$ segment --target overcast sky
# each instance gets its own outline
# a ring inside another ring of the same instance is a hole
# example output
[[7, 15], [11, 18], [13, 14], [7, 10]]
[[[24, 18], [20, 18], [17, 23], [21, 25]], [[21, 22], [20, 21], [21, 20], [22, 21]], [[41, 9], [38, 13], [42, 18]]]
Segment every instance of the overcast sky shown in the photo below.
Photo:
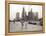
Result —
[[42, 6], [34, 5], [26, 5], [14, 4], [10, 4], [10, 20], [13, 20], [16, 16], [16, 12], [19, 12], [20, 14], [20, 18], [21, 16], [21, 14], [24, 6], [26, 12], [28, 13], [28, 11], [30, 11], [32, 7], [32, 11], [35, 12], [33, 13], [38, 12], [38, 18], [41, 18], [42, 16]]

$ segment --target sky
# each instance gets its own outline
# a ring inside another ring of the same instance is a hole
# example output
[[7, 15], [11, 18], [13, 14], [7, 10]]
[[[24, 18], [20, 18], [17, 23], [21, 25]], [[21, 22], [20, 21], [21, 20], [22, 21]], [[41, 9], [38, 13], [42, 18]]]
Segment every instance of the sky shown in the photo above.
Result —
[[21, 16], [21, 15], [23, 8], [24, 6], [24, 8], [27, 13], [28, 16], [28, 11], [30, 11], [32, 7], [32, 11], [35, 13], [38, 12], [38, 18], [41, 18], [42, 16], [42, 6], [38, 5], [27, 5], [15, 4], [10, 4], [10, 20], [12, 20], [16, 17], [16, 13], [19, 12], [20, 14], [20, 18]]

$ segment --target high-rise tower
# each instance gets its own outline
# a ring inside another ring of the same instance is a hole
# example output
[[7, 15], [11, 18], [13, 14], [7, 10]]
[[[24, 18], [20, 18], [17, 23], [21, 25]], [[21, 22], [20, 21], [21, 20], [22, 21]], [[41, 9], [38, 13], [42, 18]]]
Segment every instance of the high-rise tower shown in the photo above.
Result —
[[23, 7], [22, 14], [22, 18], [24, 21], [26, 14], [25, 9]]
[[16, 15], [16, 20], [19, 20], [19, 12], [17, 12]]
[[32, 9], [31, 7], [31, 11], [28, 12], [28, 14], [29, 20], [33, 20], [34, 15], [32, 11]]

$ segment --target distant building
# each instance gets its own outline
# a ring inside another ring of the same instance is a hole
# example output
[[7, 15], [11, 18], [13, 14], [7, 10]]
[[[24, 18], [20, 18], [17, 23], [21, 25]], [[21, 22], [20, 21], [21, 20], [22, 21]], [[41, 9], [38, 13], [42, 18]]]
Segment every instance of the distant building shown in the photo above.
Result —
[[28, 12], [28, 19], [30, 20], [34, 20], [34, 15], [32, 11], [32, 8], [31, 11]]
[[22, 14], [22, 18], [24, 21], [26, 14], [25, 9], [23, 7]]
[[23, 7], [22, 14], [22, 19], [24, 19], [24, 11], [25, 11]]
[[34, 19], [36, 20], [34, 21], [38, 21], [38, 12], [36, 12], [35, 17]]
[[17, 12], [16, 15], [16, 20], [19, 20], [20, 16], [19, 18], [19, 12]]
[[38, 12], [36, 12], [36, 19], [38, 22]]
[[24, 16], [24, 20], [27, 21], [28, 17], [25, 11]]

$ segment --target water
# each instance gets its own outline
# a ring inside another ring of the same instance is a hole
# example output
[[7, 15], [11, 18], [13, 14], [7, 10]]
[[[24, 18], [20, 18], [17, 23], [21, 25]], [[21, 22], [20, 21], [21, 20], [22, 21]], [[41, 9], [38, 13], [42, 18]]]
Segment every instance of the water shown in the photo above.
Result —
[[22, 24], [19, 22], [14, 22], [16, 23], [10, 22], [10, 32], [14, 32], [25, 31], [38, 31], [42, 30], [42, 26], [38, 25], [28, 24], [28, 22], [24, 22], [22, 27]]

